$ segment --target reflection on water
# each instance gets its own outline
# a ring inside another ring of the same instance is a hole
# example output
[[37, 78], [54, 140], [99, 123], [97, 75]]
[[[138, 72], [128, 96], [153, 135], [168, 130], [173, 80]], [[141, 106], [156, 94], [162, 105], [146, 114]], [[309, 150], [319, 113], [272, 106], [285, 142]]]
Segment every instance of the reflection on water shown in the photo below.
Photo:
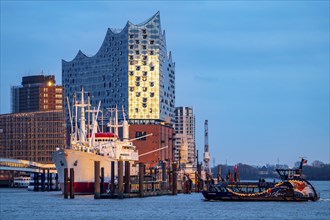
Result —
[[140, 198], [117, 200], [94, 200], [93, 195], [83, 196], [76, 196], [74, 200], [64, 199], [60, 192], [33, 192], [22, 189], [10, 189], [4, 188], [0, 189], [0, 197], [1, 201], [0, 208], [0, 219], [96, 219], [196, 219], [307, 219], [329, 219], [330, 215], [330, 181], [311, 181], [321, 195], [321, 199], [316, 202], [210, 202], [204, 201], [202, 194], [193, 193], [189, 195], [184, 194], [180, 194], [176, 196], [168, 196]]

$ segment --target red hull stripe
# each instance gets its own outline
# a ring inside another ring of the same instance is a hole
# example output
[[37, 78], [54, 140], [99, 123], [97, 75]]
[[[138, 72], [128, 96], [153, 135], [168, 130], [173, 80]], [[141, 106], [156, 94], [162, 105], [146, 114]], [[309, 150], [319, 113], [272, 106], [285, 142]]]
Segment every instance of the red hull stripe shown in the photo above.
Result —
[[[94, 194], [94, 182], [75, 182], [74, 185], [74, 193], [77, 194]], [[108, 189], [109, 185], [109, 183], [104, 183], [103, 186], [104, 191]], [[61, 183], [61, 189], [64, 189], [64, 185], [65, 184]], [[69, 183], [67, 188], [68, 192], [70, 192], [70, 188]], [[103, 193], [105, 192], [100, 192]], [[62, 191], [63, 193], [63, 190]]]

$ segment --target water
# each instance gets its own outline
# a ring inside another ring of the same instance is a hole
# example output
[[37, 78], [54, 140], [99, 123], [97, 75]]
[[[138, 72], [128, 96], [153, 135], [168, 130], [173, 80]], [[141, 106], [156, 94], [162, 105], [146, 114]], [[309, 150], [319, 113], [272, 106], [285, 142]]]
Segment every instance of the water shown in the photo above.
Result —
[[0, 189], [0, 220], [23, 219], [55, 219], [59, 220], [66, 219], [123, 219], [127, 220], [134, 219], [236, 219], [309, 219], [330, 219], [330, 181], [314, 181], [312, 183], [321, 194], [321, 199], [316, 202], [210, 202], [204, 201], [202, 194], [194, 193], [188, 195], [184, 194], [180, 194], [176, 196], [169, 196], [138, 198], [118, 200], [103, 199], [95, 201], [93, 195], [83, 196], [76, 196], [75, 199], [64, 199], [60, 192], [32, 192], [25, 189], [8, 189], [4, 188]]

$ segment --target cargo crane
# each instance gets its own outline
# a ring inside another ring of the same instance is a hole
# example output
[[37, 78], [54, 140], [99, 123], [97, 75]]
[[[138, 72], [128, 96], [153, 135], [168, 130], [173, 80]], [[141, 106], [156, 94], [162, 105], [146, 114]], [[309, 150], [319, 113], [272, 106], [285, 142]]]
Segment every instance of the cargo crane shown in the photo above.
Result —
[[205, 144], [204, 149], [204, 170], [206, 174], [211, 174], [211, 170], [209, 165], [210, 157], [208, 141], [208, 120], [205, 120], [204, 127], [205, 131], [204, 129], [204, 140]]

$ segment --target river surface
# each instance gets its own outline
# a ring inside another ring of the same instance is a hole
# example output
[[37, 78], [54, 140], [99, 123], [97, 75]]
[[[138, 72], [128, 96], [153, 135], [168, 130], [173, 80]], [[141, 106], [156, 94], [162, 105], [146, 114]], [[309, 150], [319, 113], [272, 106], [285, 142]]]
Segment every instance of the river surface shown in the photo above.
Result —
[[316, 202], [211, 202], [205, 201], [201, 193], [183, 194], [179, 194], [176, 196], [168, 196], [137, 198], [118, 200], [102, 199], [96, 201], [92, 195], [84, 196], [75, 196], [75, 199], [64, 199], [60, 192], [35, 192], [24, 189], [0, 188], [0, 220], [25, 219], [55, 219], [59, 220], [66, 219], [81, 219], [79, 220], [92, 219], [96, 220], [103, 219], [123, 219], [127, 220], [134, 219], [171, 219], [175, 220], [180, 219], [251, 219], [298, 219], [318, 219], [330, 219], [330, 181], [310, 181], [321, 195], [321, 199]]

